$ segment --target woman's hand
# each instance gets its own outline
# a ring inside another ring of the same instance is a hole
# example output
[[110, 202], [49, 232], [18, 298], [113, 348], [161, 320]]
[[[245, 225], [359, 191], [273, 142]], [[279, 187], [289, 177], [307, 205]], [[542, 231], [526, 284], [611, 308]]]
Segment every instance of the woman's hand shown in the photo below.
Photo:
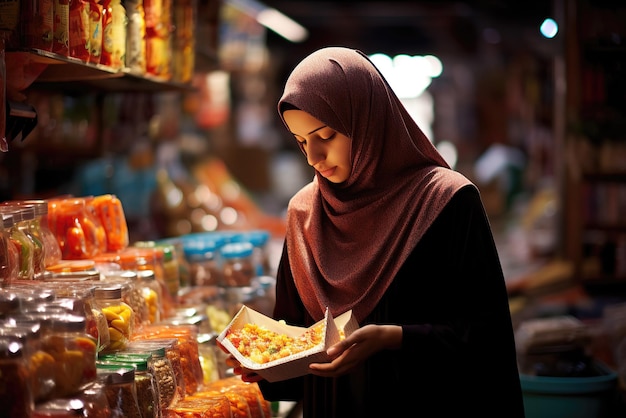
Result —
[[216, 341], [218, 346], [222, 351], [228, 355], [225, 360], [226, 366], [232, 367], [234, 375], [239, 375], [243, 381], [248, 382], [257, 382], [264, 379], [255, 372], [252, 371], [243, 367], [239, 361], [231, 354], [226, 349], [219, 341]]
[[366, 325], [352, 333], [350, 336], [328, 348], [327, 353], [332, 360], [328, 363], [314, 363], [309, 366], [311, 373], [319, 376], [328, 377], [337, 377], [347, 373], [377, 352], [386, 349], [396, 349], [400, 348], [402, 339], [402, 327], [394, 325]]
[[255, 372], [248, 369], [244, 368], [238, 360], [234, 356], [230, 355], [225, 360], [226, 365], [232, 367], [234, 375], [239, 375], [244, 382], [257, 382], [264, 379]]

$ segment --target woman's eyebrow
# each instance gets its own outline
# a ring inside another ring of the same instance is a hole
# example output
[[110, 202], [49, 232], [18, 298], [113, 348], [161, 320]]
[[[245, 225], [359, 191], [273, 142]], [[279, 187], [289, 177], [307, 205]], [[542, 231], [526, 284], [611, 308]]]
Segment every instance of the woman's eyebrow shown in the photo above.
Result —
[[[326, 127], [327, 127], [327, 125], [323, 125], [313, 130], [306, 134], [309, 135], [317, 131]], [[301, 136], [295, 133], [290, 131], [290, 132], [292, 135]]]

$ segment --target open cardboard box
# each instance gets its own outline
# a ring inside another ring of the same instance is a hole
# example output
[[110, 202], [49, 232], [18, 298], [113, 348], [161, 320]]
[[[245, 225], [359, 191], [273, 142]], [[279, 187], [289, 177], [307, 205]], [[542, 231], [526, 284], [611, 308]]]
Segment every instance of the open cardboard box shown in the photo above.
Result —
[[256, 363], [241, 354], [226, 337], [230, 330], [239, 330], [249, 323], [263, 326], [269, 330], [278, 333], [287, 335], [294, 338], [304, 333], [308, 328], [293, 326], [277, 321], [254, 310], [244, 305], [234, 317], [231, 322], [217, 337], [217, 341], [246, 368], [254, 371], [268, 381], [273, 382], [298, 377], [309, 373], [308, 364], [330, 361], [326, 353], [326, 349], [340, 340], [340, 334], [341, 330], [346, 337], [359, 327], [350, 310], [334, 319], [327, 308], [324, 319], [312, 326], [316, 326], [321, 322], [325, 322], [324, 335], [321, 343], [307, 350], [263, 364]]

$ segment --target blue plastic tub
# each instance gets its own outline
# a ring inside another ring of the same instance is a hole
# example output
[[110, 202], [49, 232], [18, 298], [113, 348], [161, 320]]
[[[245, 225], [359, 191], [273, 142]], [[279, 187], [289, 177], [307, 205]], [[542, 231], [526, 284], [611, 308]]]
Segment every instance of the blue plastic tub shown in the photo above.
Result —
[[611, 406], [614, 400], [617, 383], [617, 374], [604, 365], [596, 362], [595, 366], [599, 375], [590, 377], [556, 377], [534, 376], [520, 374], [521, 383], [526, 411], [526, 418], [604, 418], [609, 416]]

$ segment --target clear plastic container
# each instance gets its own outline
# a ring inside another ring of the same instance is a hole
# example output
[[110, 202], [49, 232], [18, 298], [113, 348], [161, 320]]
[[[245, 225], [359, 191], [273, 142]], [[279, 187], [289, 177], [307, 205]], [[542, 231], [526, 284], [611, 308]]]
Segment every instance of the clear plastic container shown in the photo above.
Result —
[[185, 256], [189, 263], [191, 272], [190, 279], [192, 286], [222, 286], [224, 281], [219, 252], [220, 248], [223, 244], [222, 240], [212, 239], [190, 239], [185, 242], [184, 248]]
[[138, 278], [137, 272], [128, 270], [121, 270], [117, 271], [111, 271], [104, 274], [103, 281], [109, 284], [121, 285], [122, 289], [122, 300], [132, 308], [134, 320], [133, 325], [133, 330], [138, 330], [149, 322], [149, 308], [142, 292], [142, 285]]
[[126, 347], [131, 338], [133, 333], [134, 317], [134, 313], [131, 307], [122, 300], [122, 286], [118, 284], [113, 284], [96, 287], [94, 295], [96, 304], [103, 313], [107, 321], [109, 337], [109, 346], [103, 347], [102, 352], [114, 352], [122, 350]]
[[46, 325], [50, 323], [40, 318], [24, 317], [18, 316], [4, 322], [3, 326], [0, 330], [1, 334], [20, 336], [24, 338], [26, 342], [24, 346], [28, 366], [28, 370], [30, 382], [30, 388], [34, 402], [40, 402], [49, 399], [53, 396], [54, 390], [56, 384], [55, 380], [56, 374], [55, 358], [50, 354], [42, 349], [41, 340], [46, 331]]
[[78, 392], [81, 386], [95, 380], [96, 374], [96, 367], [97, 345], [95, 339], [86, 333], [86, 318], [75, 315], [52, 315], [47, 332], [42, 336], [41, 345], [42, 350], [54, 357], [55, 382], [54, 397], [64, 397]]
[[34, 406], [32, 396], [29, 385], [28, 372], [24, 348], [20, 342], [14, 338], [10, 337], [0, 337], [0, 375], [3, 377], [0, 380], [0, 405], [2, 405], [2, 415], [8, 417], [27, 417], [31, 416]]
[[98, 381], [104, 383], [104, 388], [111, 410], [111, 417], [136, 418], [142, 418], [141, 410], [138, 403], [137, 390], [135, 382], [135, 370], [134, 366], [122, 367], [116, 364], [109, 366], [98, 363]]
[[254, 248], [252, 244], [248, 242], [242, 242], [238, 243], [229, 243], [222, 246], [220, 250], [223, 262], [223, 274], [225, 286], [238, 287], [250, 286], [252, 280], [256, 273], [254, 262], [252, 257]]
[[141, 357], [137, 356], [117, 354], [102, 357], [102, 362], [97, 364], [110, 365], [117, 364], [123, 367], [131, 365], [135, 368], [135, 384], [137, 392], [138, 404], [142, 414], [142, 418], [161, 418], [161, 412], [158, 393], [158, 386], [154, 375], [148, 366], [148, 356]]
[[1, 279], [3, 285], [10, 285], [13, 280], [19, 278], [20, 255], [18, 247], [12, 239], [10, 231], [14, 224], [13, 215], [9, 213], [0, 213], [3, 228], [1, 232], [2, 246], [3, 251], [6, 247], [6, 257], [3, 263], [0, 267], [1, 275], [0, 279]]
[[172, 364], [166, 353], [166, 347], [162, 345], [148, 344], [144, 341], [133, 341], [124, 353], [130, 355], [146, 355], [148, 360], [148, 368], [155, 377], [161, 411], [165, 411], [169, 407], [175, 404], [184, 398], [184, 392], [180, 391]]
[[166, 413], [168, 418], [233, 418], [230, 406], [230, 402], [225, 394], [213, 394], [213, 396], [201, 398], [186, 399], [177, 403], [175, 406], [167, 409]]
[[46, 268], [55, 264], [61, 260], [62, 256], [61, 250], [58, 242], [49, 227], [47, 218], [48, 212], [48, 203], [44, 200], [15, 200], [2, 203], [6, 206], [23, 207], [32, 207], [34, 211], [34, 218], [30, 223], [32, 234], [36, 236], [41, 242], [43, 246], [43, 266]]
[[14, 245], [17, 250], [18, 258], [18, 262], [17, 275], [14, 279], [25, 280], [34, 280], [34, 260], [35, 244], [23, 230], [27, 228], [28, 214], [13, 208], [0, 206], [0, 212], [10, 214], [12, 218], [13, 223], [8, 230], [10, 240]]
[[161, 319], [164, 315], [162, 307], [162, 290], [156, 280], [156, 276], [152, 270], [141, 270], [136, 272], [143, 297], [148, 308], [148, 324], [155, 324], [161, 321]]

